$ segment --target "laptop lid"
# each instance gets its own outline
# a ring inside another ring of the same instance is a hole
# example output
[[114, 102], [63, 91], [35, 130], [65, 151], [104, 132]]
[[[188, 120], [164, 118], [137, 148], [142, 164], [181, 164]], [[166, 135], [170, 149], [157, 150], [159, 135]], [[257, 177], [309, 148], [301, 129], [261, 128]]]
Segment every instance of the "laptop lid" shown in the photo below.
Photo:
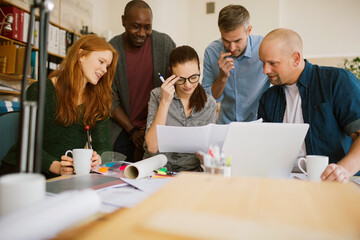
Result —
[[229, 126], [223, 147], [223, 150], [226, 156], [231, 155], [231, 176], [251, 176], [258, 177], [281, 178], [289, 178], [293, 167], [309, 127], [309, 124], [267, 123], [256, 123], [232, 122]]

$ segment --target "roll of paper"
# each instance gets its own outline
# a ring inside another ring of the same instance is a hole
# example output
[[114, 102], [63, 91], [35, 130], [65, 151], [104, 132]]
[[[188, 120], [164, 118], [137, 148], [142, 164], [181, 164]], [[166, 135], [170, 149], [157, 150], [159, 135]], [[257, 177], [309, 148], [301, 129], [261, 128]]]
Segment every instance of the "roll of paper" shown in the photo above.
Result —
[[100, 210], [101, 204], [101, 199], [94, 190], [87, 189], [80, 191], [70, 191], [62, 193], [53, 197], [49, 197], [31, 206], [24, 208], [0, 218], [0, 228], [1, 238], [6, 239], [47, 239], [55, 237], [59, 232], [87, 218]]
[[167, 162], [167, 158], [164, 154], [161, 154], [145, 159], [141, 161], [128, 165], [125, 169], [124, 173], [126, 178], [133, 179], [137, 179], [142, 178], [148, 176], [152, 174], [154, 170], [161, 168], [165, 166]]

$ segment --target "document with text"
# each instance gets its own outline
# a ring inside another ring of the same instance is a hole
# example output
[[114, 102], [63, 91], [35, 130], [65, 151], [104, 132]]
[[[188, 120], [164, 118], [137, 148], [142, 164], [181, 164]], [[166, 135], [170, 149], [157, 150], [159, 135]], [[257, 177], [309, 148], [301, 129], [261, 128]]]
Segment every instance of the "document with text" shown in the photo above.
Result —
[[194, 153], [200, 151], [207, 152], [210, 145], [218, 145], [221, 150], [227, 131], [228, 125], [208, 124], [208, 125], [196, 127], [187, 127], [165, 126], [157, 125], [157, 136], [158, 140], [159, 152], [167, 152], [190, 153]]
[[[217, 145], [222, 150], [223, 145], [227, 132], [229, 124], [224, 125], [214, 124], [207, 124], [209, 125], [194, 127], [187, 127], [169, 126], [157, 125], [157, 135], [159, 150], [159, 152], [166, 152], [189, 153], [195, 153], [200, 151], [204, 152], [208, 152], [210, 145]], [[263, 122], [262, 118], [251, 122], [257, 123], [261, 123]]]

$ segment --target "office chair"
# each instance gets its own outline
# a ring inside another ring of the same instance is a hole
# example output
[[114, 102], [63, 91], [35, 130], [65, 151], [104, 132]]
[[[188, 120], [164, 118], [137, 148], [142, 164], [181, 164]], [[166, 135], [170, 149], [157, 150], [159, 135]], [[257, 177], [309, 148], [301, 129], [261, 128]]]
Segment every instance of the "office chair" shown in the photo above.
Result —
[[19, 133], [19, 125], [20, 115], [21, 117], [20, 111], [11, 111], [13, 112], [8, 112], [0, 115], [0, 143], [1, 141], [0, 148], [0, 164], [1, 166], [1, 161], [5, 156], [11, 147], [18, 141]]

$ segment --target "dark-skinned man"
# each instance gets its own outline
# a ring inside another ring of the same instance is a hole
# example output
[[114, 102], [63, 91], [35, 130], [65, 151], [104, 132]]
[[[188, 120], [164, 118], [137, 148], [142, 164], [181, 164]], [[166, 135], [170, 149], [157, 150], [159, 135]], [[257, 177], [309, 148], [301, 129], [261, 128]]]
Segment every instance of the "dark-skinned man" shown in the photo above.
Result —
[[145, 130], [147, 115], [148, 102], [150, 97], [150, 92], [153, 88], [161, 86], [162, 83], [158, 77], [158, 72], [165, 76], [168, 74], [168, 60], [171, 50], [175, 47], [175, 43], [168, 35], [152, 30], [152, 21], [153, 17], [151, 8], [146, 2], [139, 0], [135, 0], [130, 2], [126, 5], [122, 19], [122, 23], [126, 31], [120, 35], [114, 37], [110, 42], [119, 53], [119, 59], [115, 76], [112, 87], [115, 94], [115, 99], [113, 103], [113, 111], [112, 120], [110, 123], [111, 139], [114, 147], [114, 151], [119, 152], [127, 156], [127, 161], [135, 162], [142, 159], [144, 151], [143, 147]]

